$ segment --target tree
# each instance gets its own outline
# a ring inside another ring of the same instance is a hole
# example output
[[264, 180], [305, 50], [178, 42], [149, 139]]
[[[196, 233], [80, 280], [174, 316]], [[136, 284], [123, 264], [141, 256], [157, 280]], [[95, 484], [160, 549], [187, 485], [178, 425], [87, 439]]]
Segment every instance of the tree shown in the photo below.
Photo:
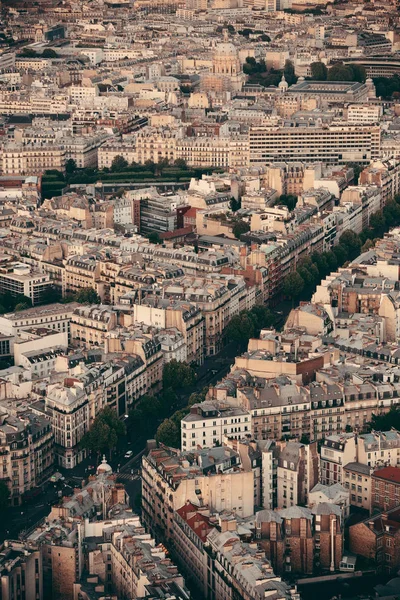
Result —
[[234, 224], [233, 229], [233, 233], [237, 239], [240, 239], [241, 235], [248, 232], [250, 228], [249, 224], [244, 221], [240, 220], [239, 220]]
[[75, 296], [75, 301], [80, 303], [99, 304], [101, 303], [101, 300], [99, 296], [96, 291], [91, 288], [82, 288]]
[[128, 163], [125, 158], [119, 155], [118, 155], [116, 156], [115, 156], [112, 162], [111, 169], [112, 172], [119, 172], [123, 171], [129, 166]]
[[377, 431], [390, 431], [392, 427], [398, 430], [400, 429], [400, 410], [396, 406], [392, 405], [389, 411], [385, 414], [377, 415], [373, 413], [371, 421], [368, 424], [368, 428]]
[[279, 198], [275, 203], [276, 206], [280, 205], [287, 206], [288, 210], [292, 210], [296, 207], [297, 201], [297, 196], [289, 194], [290, 195], [282, 194]]
[[233, 212], [235, 212], [241, 208], [241, 203], [240, 199], [237, 199], [233, 197], [231, 197], [231, 199], [229, 203], [230, 210]]
[[269, 328], [275, 325], [276, 321], [276, 315], [268, 308], [264, 305], [256, 305], [250, 310], [250, 315], [253, 321], [255, 328], [255, 333], [257, 337], [261, 329]]
[[174, 161], [174, 166], [182, 170], [187, 170], [188, 167], [186, 161], [183, 159], [179, 158]]
[[238, 347], [246, 347], [250, 338], [254, 338], [256, 329], [255, 324], [248, 311], [244, 311], [239, 314], [233, 316], [224, 331], [224, 337], [229, 342], [235, 342]]
[[313, 62], [310, 67], [311, 69], [311, 78], [314, 80], [321, 81], [325, 81], [327, 78], [328, 72], [327, 68], [325, 64], [321, 62]]
[[146, 169], [152, 173], [155, 174], [156, 168], [156, 164], [151, 160], [146, 160], [145, 165]]
[[9, 504], [10, 492], [9, 488], [5, 480], [1, 479], [0, 482], [0, 509], [2, 509], [3, 510], [7, 508]]
[[351, 162], [346, 164], [348, 165], [347, 166], [353, 169], [354, 175], [354, 184], [357, 185], [358, 185], [359, 181], [359, 177], [361, 172], [363, 168], [359, 163]]
[[76, 171], [77, 167], [76, 161], [73, 159], [71, 158], [66, 161], [66, 165], [65, 166], [67, 175], [71, 175], [72, 174]]
[[294, 305], [294, 300], [300, 296], [304, 288], [304, 281], [300, 275], [296, 272], [292, 272], [285, 278], [283, 286], [283, 291], [284, 295], [292, 299]]
[[371, 215], [369, 225], [379, 237], [382, 237], [385, 231], [385, 225], [386, 225], [384, 216], [382, 211], [377, 211]]
[[14, 310], [16, 311], [14, 312], [19, 312], [27, 309], [31, 307], [31, 304], [29, 304], [25, 302], [21, 302], [16, 305]]
[[295, 74], [295, 71], [294, 66], [291, 60], [287, 59], [285, 62], [284, 71], [283, 73], [288, 84], [291, 85], [297, 82], [297, 78]]
[[180, 434], [180, 427], [177, 426], [172, 419], [165, 419], [160, 425], [157, 430], [156, 434], [156, 438], [157, 442], [173, 448], [180, 448], [181, 443]]
[[271, 38], [265, 33], [260, 36], [260, 40], [264, 42], [270, 42], [271, 40]]
[[309, 445], [310, 443], [310, 439], [308, 435], [303, 433], [300, 439], [300, 443], [305, 445]]
[[367, 75], [365, 67], [362, 65], [352, 63], [352, 64], [349, 65], [352, 70], [353, 74], [353, 81], [363, 83], [366, 81]]
[[42, 53], [42, 58], [47, 58], [45, 59], [53, 58], [57, 58], [58, 56], [57, 52], [50, 48], [46, 48]]
[[174, 359], [164, 365], [163, 374], [163, 388], [166, 389], [170, 388], [175, 390], [192, 385], [195, 381], [195, 374], [193, 368], [184, 363]]
[[125, 435], [126, 431], [124, 423], [120, 421], [115, 410], [106, 405], [98, 414], [92, 424], [91, 428], [86, 432], [81, 441], [82, 447], [90, 451], [99, 454], [109, 452], [111, 457], [112, 451], [116, 448], [118, 440], [121, 436]]
[[26, 58], [33, 58], [37, 56], [37, 52], [31, 48], [24, 48], [22, 51], [21, 56], [25, 57]]
[[339, 243], [347, 249], [347, 259], [352, 260], [357, 257], [360, 253], [361, 247], [361, 242], [359, 237], [354, 231], [348, 230], [341, 235], [339, 239]]
[[353, 81], [353, 72], [350, 66], [347, 66], [342, 63], [339, 63], [332, 66], [328, 71], [328, 81]]
[[147, 236], [150, 243], [157, 244], [161, 244], [162, 242], [162, 240], [161, 240], [158, 232], [156, 231], [151, 231]]

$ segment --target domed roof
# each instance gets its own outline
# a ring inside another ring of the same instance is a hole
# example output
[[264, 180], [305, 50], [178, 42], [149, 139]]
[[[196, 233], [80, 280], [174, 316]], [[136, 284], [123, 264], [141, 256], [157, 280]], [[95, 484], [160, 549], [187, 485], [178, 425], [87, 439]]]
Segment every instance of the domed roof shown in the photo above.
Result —
[[281, 89], [286, 89], [288, 88], [288, 84], [287, 83], [284, 75], [283, 74], [280, 82], [278, 86]]
[[228, 42], [224, 42], [217, 45], [215, 54], [219, 56], [237, 56], [237, 50], [235, 46], [232, 43]]
[[112, 469], [110, 465], [107, 463], [105, 455], [103, 455], [102, 463], [97, 467], [97, 474], [110, 474], [112, 473]]

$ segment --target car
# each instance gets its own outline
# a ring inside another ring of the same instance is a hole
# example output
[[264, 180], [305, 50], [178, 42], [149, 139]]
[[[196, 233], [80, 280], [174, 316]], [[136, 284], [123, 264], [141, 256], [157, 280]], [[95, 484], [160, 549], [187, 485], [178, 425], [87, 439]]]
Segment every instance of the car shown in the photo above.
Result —
[[133, 451], [131, 450], [129, 450], [129, 452], [128, 450], [124, 456], [125, 458], [129, 458], [133, 455]]
[[50, 481], [54, 483], [58, 482], [59, 480], [64, 481], [65, 479], [62, 475], [61, 473], [57, 472], [50, 477]]

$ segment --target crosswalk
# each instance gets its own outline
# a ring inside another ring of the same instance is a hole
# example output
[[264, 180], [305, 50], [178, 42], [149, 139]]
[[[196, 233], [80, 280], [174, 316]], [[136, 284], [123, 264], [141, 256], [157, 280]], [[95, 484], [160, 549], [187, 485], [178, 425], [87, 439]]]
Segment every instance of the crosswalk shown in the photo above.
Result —
[[117, 475], [117, 479], [120, 480], [130, 481], [139, 480], [141, 479], [140, 475], [136, 474], [126, 473], [118, 473]]

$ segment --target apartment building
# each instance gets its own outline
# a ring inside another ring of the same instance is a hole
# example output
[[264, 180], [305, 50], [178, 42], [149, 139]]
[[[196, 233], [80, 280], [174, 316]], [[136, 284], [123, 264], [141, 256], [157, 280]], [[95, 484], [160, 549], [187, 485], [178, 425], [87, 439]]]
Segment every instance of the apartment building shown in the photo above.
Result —
[[204, 317], [204, 347], [206, 356], [215, 355], [222, 347], [222, 335], [225, 328], [230, 319], [241, 311], [252, 306], [255, 301], [254, 296], [252, 305], [248, 305], [246, 284], [243, 278], [239, 276], [217, 274], [213, 277], [209, 276], [201, 277], [185, 277], [173, 286], [166, 282], [163, 288], [164, 297], [173, 300], [185, 300], [196, 305], [201, 311]]
[[299, 596], [295, 588], [285, 583], [274, 572], [271, 565], [259, 543], [248, 541], [249, 536], [239, 535], [242, 528], [246, 529], [247, 523], [232, 515], [215, 515], [207, 509], [200, 509], [190, 502], [188, 502], [174, 513], [173, 532], [174, 548], [179, 562], [193, 588], [198, 590], [202, 597], [211, 600], [231, 600], [238, 597], [248, 600], [270, 597], [282, 600], [298, 600]]
[[51, 284], [49, 275], [33, 271], [29, 266], [23, 263], [12, 263], [0, 268], [0, 293], [4, 294], [8, 293], [14, 296], [23, 295], [31, 299], [33, 305], [40, 303]]
[[27, 600], [35, 600], [43, 598], [43, 571], [42, 560], [40, 550], [23, 541], [10, 541], [5, 541], [0, 554], [0, 573], [2, 585], [2, 600], [12, 600], [17, 597], [23, 597]]
[[84, 348], [89, 348], [94, 346], [99, 347], [104, 347], [105, 339], [107, 333], [115, 328], [117, 324], [117, 313], [110, 308], [94, 305], [96, 306], [84, 306], [76, 308], [73, 312], [70, 324], [71, 334], [72, 341], [77, 345]]
[[1, 165], [2, 172], [11, 175], [35, 175], [42, 174], [47, 170], [57, 170], [65, 173], [66, 150], [64, 146], [53, 144], [16, 144], [15, 142], [7, 144], [2, 150]]
[[274, 511], [263, 510], [256, 514], [256, 538], [265, 552], [275, 572], [283, 575], [300, 573], [312, 575], [325, 570], [335, 571], [341, 562], [343, 549], [344, 521], [340, 507], [334, 504], [323, 502], [311, 509], [295, 506]]
[[135, 147], [128, 143], [108, 141], [99, 147], [98, 152], [98, 169], [111, 168], [115, 158], [122, 157], [128, 164], [132, 164], [137, 159], [137, 153]]
[[12, 505], [19, 505], [26, 498], [30, 491], [44, 481], [51, 473], [54, 461], [54, 437], [49, 419], [43, 416], [35, 415], [28, 407], [28, 402], [14, 403], [10, 400], [1, 400], [0, 405], [1, 423], [0, 428], [0, 440], [2, 465], [2, 473], [1, 478], [6, 481], [10, 491], [10, 501]]
[[400, 509], [398, 507], [388, 511], [374, 515], [359, 523], [349, 527], [349, 548], [350, 552], [361, 556], [368, 560], [379, 573], [396, 573], [399, 568], [400, 564], [399, 544], [400, 538]]
[[367, 465], [355, 462], [352, 462], [345, 465], [343, 471], [344, 477], [343, 486], [350, 492], [350, 501], [351, 505], [365, 510], [370, 511], [371, 507], [371, 476], [373, 468]]
[[264, 164], [278, 161], [295, 162], [319, 161], [329, 164], [340, 164], [356, 161], [367, 165], [372, 160], [379, 158], [381, 130], [379, 126], [342, 126], [310, 127], [299, 126], [285, 127], [252, 126], [249, 130], [249, 159], [250, 165]]
[[70, 257], [66, 260], [62, 274], [62, 284], [64, 293], [74, 293], [84, 288], [91, 288], [97, 291], [101, 291], [101, 286], [98, 285], [100, 278], [101, 267], [100, 262], [94, 255], [83, 255], [81, 256], [74, 256]]
[[315, 486], [318, 481], [319, 475], [319, 458], [316, 442], [309, 444], [302, 444], [298, 442], [290, 441], [280, 450], [278, 457], [277, 476], [277, 508], [286, 508], [299, 505], [307, 504], [310, 490]]
[[248, 412], [240, 408], [235, 408], [217, 404], [209, 401], [198, 404], [194, 404], [190, 409], [190, 413], [181, 420], [181, 445], [182, 451], [190, 451], [190, 449], [209, 448], [222, 444], [224, 437], [239, 439], [249, 434], [251, 430], [251, 418]]
[[336, 483], [344, 484], [343, 467], [349, 463], [357, 462], [357, 454], [356, 439], [353, 433], [343, 434], [329, 436], [325, 439], [321, 448], [321, 477], [320, 482], [325, 485], [332, 485]]
[[85, 456], [85, 450], [81, 448], [79, 443], [84, 435], [89, 429], [89, 403], [88, 398], [81, 383], [72, 379], [67, 379], [63, 384], [53, 384], [48, 386], [44, 407], [37, 406], [37, 410], [43, 409], [45, 414], [49, 416], [54, 436], [56, 463], [65, 468], [73, 468], [82, 461]]
[[153, 298], [148, 296], [139, 304], [134, 304], [133, 308], [135, 321], [146, 325], [158, 327], [162, 329], [175, 328], [181, 333], [185, 342], [187, 355], [187, 362], [190, 363], [202, 364], [204, 356], [204, 318], [201, 309], [196, 304], [177, 300], [173, 301], [165, 299], [161, 299], [157, 296]]
[[244, 517], [253, 514], [253, 472], [240, 469], [240, 461], [236, 452], [226, 448], [216, 448], [184, 453], [168, 448], [153, 449], [142, 460], [142, 506], [144, 523], [148, 529], [164, 539], [170, 539], [173, 534], [173, 513], [189, 501], [197, 506], [208, 506], [215, 511], [233, 510], [240, 516]]
[[148, 160], [157, 163], [163, 160], [169, 160], [172, 164], [177, 157], [176, 151], [176, 147], [178, 140], [183, 134], [180, 130], [173, 130], [166, 128], [157, 128], [145, 127], [137, 132], [135, 139], [135, 161], [141, 164], [145, 164]]
[[0, 332], [5, 335], [16, 336], [26, 329], [33, 327], [41, 327], [59, 332], [67, 332], [68, 336], [68, 340], [70, 340], [70, 323], [73, 312], [77, 307], [77, 303], [61, 304], [56, 303], [42, 306], [39, 306], [14, 313], [7, 313], [0, 316]]
[[379, 512], [386, 512], [400, 506], [400, 467], [388, 466], [374, 471], [371, 476], [371, 505], [370, 510], [372, 514]]

